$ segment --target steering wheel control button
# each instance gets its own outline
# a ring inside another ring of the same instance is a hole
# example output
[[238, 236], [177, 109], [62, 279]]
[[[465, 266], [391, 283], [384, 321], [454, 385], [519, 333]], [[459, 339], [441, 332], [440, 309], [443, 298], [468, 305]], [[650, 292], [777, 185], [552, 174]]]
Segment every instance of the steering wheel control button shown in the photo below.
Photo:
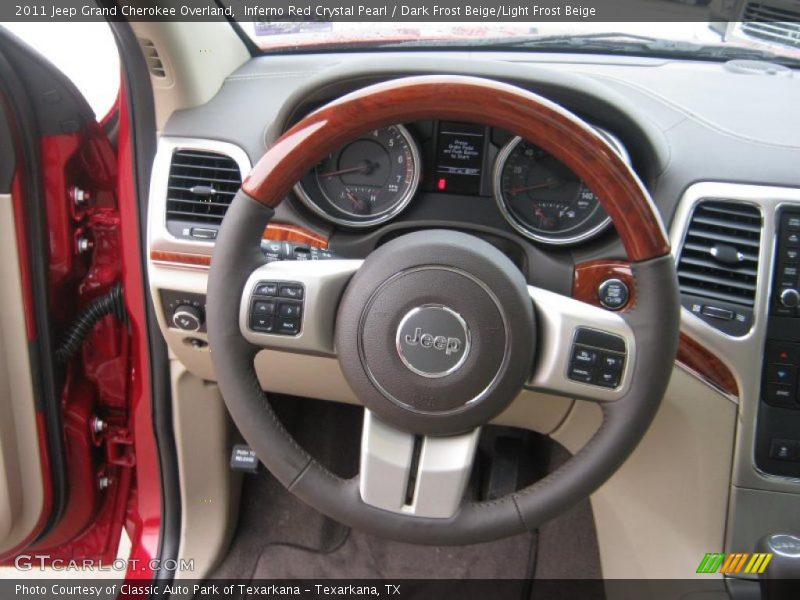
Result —
[[596, 373], [595, 382], [599, 385], [606, 387], [615, 388], [619, 386], [620, 380], [620, 372], [611, 370], [602, 369], [598, 369]]
[[576, 333], [567, 375], [570, 380], [611, 388], [616, 388], [620, 386], [625, 360], [625, 342], [621, 337], [601, 331], [584, 328], [579, 328]]
[[570, 379], [586, 383], [591, 383], [595, 382], [595, 377], [593, 369], [573, 364], [570, 368], [569, 375]]
[[576, 345], [573, 350], [572, 363], [576, 365], [580, 365], [593, 366], [597, 361], [597, 352], [592, 348], [584, 346]]
[[253, 315], [274, 315], [276, 308], [276, 302], [273, 300], [261, 300], [257, 299], [253, 301], [252, 310]]
[[616, 278], [604, 280], [598, 287], [597, 294], [598, 300], [603, 307], [610, 310], [620, 310], [627, 304], [629, 297], [629, 290], [627, 284], [621, 280]]
[[177, 307], [173, 315], [172, 320], [173, 324], [178, 328], [185, 331], [195, 332], [199, 331], [203, 323], [203, 317], [200, 309], [191, 305], [182, 305]]
[[254, 294], [260, 296], [277, 296], [278, 290], [278, 283], [268, 283], [260, 283], [255, 287]]
[[461, 315], [449, 307], [441, 305], [428, 305], [414, 308], [403, 317], [398, 327], [396, 337], [396, 346], [399, 357], [407, 368], [418, 375], [428, 378], [437, 378], [447, 376], [461, 368], [468, 357], [471, 345], [470, 330]]
[[287, 335], [297, 335], [300, 331], [300, 319], [295, 319], [277, 318], [275, 328], [276, 333]]
[[283, 317], [298, 319], [302, 316], [302, 302], [285, 301], [281, 301], [278, 306], [278, 316]]
[[[254, 287], [249, 316], [249, 326], [251, 330], [263, 333], [292, 336], [298, 335], [301, 330], [303, 307], [304, 288], [302, 284], [291, 282], [260, 281]], [[295, 299], [289, 300], [282, 299], [287, 296]]]
[[611, 371], [621, 372], [624, 364], [624, 355], [613, 353], [601, 353], [599, 363], [602, 368]]
[[279, 296], [284, 298], [297, 299], [303, 299], [303, 287], [299, 285], [281, 285], [279, 289]]
[[250, 327], [252, 330], [264, 333], [272, 333], [274, 330], [274, 319], [272, 316], [252, 315], [250, 318]]

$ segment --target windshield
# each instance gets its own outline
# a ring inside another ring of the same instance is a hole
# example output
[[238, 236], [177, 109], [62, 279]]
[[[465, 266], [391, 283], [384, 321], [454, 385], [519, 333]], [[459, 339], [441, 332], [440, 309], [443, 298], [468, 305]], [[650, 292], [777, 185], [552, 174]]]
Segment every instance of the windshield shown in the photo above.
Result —
[[[741, 58], [763, 58], [796, 65], [800, 62], [800, 24], [796, 21], [762, 23], [758, 22], [711, 22], [704, 20], [689, 22], [499, 22], [435, 22], [393, 21], [375, 22], [285, 21], [262, 18], [262, 20], [241, 20], [239, 25], [264, 53], [296, 51], [369, 49], [374, 48], [468, 48], [473, 47], [564, 51], [577, 52], [604, 52], [641, 55], [728, 59]], [[668, 6], [675, 5], [686, 11], [686, 5], [668, 0], [651, 0]]]

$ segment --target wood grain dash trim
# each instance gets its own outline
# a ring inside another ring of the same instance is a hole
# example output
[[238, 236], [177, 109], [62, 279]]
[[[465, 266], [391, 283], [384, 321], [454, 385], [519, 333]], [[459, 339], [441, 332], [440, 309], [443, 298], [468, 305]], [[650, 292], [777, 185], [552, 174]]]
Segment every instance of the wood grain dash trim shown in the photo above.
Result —
[[737, 382], [731, 371], [710, 351], [684, 331], [680, 332], [679, 344], [676, 361], [711, 385], [735, 397], [739, 398], [739, 391]]
[[[262, 236], [264, 240], [284, 241], [307, 245], [327, 250], [329, 243], [328, 238], [322, 235], [293, 224], [276, 222], [268, 224]], [[210, 265], [211, 255], [186, 252], [180, 252], [156, 250], [151, 250], [150, 259], [156, 263], [187, 268], [207, 269]]]
[[161, 264], [172, 265], [182, 267], [197, 268], [206, 269], [210, 266], [211, 256], [209, 255], [157, 250], [151, 250], [150, 255], [151, 261]]
[[282, 241], [304, 244], [323, 249], [328, 248], [329, 241], [328, 238], [322, 235], [292, 224], [274, 222], [267, 225], [263, 235], [263, 239]]

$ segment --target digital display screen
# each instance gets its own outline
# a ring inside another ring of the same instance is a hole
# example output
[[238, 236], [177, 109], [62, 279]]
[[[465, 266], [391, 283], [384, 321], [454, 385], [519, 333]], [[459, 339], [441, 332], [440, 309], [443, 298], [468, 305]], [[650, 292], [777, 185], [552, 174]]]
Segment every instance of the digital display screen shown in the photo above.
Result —
[[434, 187], [436, 191], [480, 195], [486, 136], [486, 126], [466, 123], [440, 122], [437, 143]]

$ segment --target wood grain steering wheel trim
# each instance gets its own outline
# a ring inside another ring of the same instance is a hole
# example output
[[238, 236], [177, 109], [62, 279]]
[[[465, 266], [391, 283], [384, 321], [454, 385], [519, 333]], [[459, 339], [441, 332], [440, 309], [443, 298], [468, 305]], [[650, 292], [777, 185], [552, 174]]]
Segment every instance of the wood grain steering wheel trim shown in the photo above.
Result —
[[424, 119], [442, 119], [483, 123], [523, 137], [552, 154], [575, 172], [597, 196], [612, 220], [624, 245], [628, 259], [635, 262], [666, 255], [669, 251], [669, 242], [651, 199], [639, 180], [609, 144], [587, 125], [561, 107], [538, 95], [504, 83], [471, 77], [437, 75], [396, 79], [348, 94], [311, 113], [282, 135], [255, 166], [244, 182], [243, 191], [264, 205], [276, 207], [299, 179], [328, 154], [372, 129]]

